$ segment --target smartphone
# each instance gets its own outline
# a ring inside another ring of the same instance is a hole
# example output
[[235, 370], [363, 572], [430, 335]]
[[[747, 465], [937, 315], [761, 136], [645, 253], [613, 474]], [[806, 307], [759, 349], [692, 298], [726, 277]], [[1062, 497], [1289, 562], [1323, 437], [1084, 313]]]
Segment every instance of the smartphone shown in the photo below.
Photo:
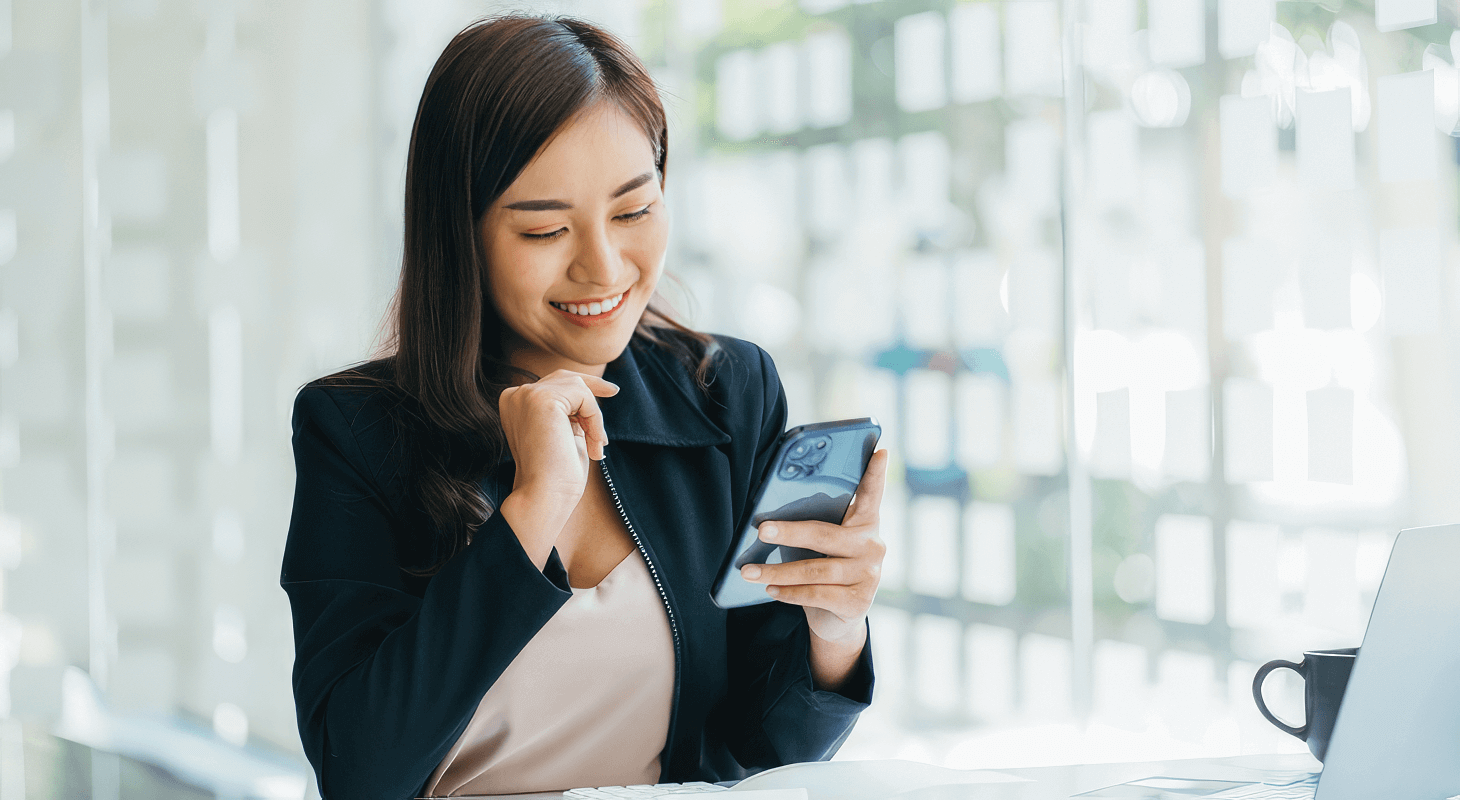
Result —
[[748, 516], [738, 527], [737, 535], [712, 586], [711, 597], [717, 606], [729, 609], [772, 601], [764, 584], [746, 582], [739, 571], [747, 564], [774, 564], [824, 556], [813, 550], [763, 543], [758, 537], [758, 528], [763, 522], [816, 520], [840, 524], [865, 471], [880, 434], [880, 425], [871, 417], [797, 426], [781, 435], [769, 475], [755, 493]]

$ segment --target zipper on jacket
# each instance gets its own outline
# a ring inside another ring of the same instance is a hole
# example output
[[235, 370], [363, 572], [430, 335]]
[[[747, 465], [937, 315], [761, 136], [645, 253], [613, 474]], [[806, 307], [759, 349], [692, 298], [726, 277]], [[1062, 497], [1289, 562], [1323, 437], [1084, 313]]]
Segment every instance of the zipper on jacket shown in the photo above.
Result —
[[[629, 532], [636, 546], [646, 563], [665, 608], [671, 631], [675, 658], [675, 673], [671, 717], [666, 738], [665, 754], [668, 755], [673, 745], [681, 687], [681, 666], [683, 659], [681, 651], [681, 636], [676, 617], [655, 564], [647, 548], [629, 519], [615, 487], [607, 466], [606, 452], [599, 463], [619, 515]], [[660, 768], [668, 769], [668, 758], [665, 758]]]

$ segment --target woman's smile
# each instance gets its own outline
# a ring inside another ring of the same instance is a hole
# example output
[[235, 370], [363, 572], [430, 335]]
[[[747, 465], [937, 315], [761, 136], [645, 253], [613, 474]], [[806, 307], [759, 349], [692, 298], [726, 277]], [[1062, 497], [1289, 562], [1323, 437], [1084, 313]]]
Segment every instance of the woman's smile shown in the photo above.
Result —
[[588, 300], [570, 303], [548, 302], [552, 307], [574, 324], [583, 327], [596, 327], [610, 322], [620, 316], [617, 312], [623, 305], [623, 301], [631, 290], [626, 290], [612, 297], [596, 300]]

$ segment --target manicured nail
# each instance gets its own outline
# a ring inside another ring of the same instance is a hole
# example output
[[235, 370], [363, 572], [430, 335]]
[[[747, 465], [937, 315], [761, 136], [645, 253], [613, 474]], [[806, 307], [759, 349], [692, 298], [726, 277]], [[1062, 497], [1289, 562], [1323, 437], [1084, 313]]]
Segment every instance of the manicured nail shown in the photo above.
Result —
[[761, 569], [758, 565], [751, 564], [744, 567], [742, 573], [744, 578], [748, 580], [754, 580], [760, 577]]
[[769, 541], [774, 539], [778, 535], [778, 530], [776, 526], [772, 524], [764, 524], [760, 530], [760, 537], [764, 540]]

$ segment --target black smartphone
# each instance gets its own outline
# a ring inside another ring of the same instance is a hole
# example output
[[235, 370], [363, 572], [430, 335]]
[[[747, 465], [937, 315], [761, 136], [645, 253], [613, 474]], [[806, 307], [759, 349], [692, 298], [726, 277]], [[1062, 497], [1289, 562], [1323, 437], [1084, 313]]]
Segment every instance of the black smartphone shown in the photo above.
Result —
[[726, 557], [710, 591], [713, 602], [721, 608], [737, 608], [771, 601], [764, 584], [746, 582], [739, 571], [747, 564], [775, 564], [823, 556], [814, 550], [765, 543], [758, 539], [758, 528], [763, 522], [817, 520], [840, 525], [867, 466], [880, 434], [880, 425], [871, 417], [798, 426], [782, 433], [769, 474], [755, 494], [747, 517], [738, 527], [734, 543]]

